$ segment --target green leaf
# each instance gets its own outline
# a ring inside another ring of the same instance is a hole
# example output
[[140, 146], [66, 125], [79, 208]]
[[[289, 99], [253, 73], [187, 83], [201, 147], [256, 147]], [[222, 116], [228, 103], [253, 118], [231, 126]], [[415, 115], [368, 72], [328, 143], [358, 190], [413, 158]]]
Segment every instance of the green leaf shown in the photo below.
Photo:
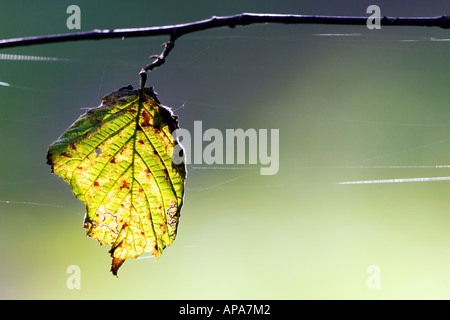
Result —
[[115, 276], [119, 268], [127, 258], [136, 258], [144, 252], [150, 252], [158, 259], [164, 248], [172, 243], [175, 238], [182, 205], [186, 172], [184, 164], [176, 165], [172, 162], [172, 154], [177, 142], [172, 136], [172, 132], [178, 128], [177, 117], [167, 108], [161, 105], [152, 89], [135, 90], [129, 86], [115, 91], [103, 98], [102, 104], [83, 115], [56, 141], [48, 148], [47, 161], [53, 172], [65, 180], [70, 186], [75, 196], [86, 204], [86, 214], [84, 224], [88, 236], [98, 240], [102, 244], [111, 245], [112, 266], [111, 270]]

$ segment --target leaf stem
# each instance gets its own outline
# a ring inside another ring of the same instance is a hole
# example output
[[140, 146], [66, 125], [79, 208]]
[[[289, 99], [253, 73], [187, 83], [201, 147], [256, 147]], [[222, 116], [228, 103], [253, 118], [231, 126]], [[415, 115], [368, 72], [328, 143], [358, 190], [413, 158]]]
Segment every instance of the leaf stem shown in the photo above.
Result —
[[164, 49], [160, 55], [156, 55], [149, 57], [155, 59], [153, 62], [147, 65], [141, 69], [139, 74], [140, 76], [140, 89], [142, 90], [145, 86], [147, 76], [146, 72], [151, 70], [163, 64], [164, 63], [166, 58], [170, 52], [174, 47], [175, 43], [175, 39], [172, 35], [171, 37], [168, 42], [167, 42], [163, 44], [164, 48]]

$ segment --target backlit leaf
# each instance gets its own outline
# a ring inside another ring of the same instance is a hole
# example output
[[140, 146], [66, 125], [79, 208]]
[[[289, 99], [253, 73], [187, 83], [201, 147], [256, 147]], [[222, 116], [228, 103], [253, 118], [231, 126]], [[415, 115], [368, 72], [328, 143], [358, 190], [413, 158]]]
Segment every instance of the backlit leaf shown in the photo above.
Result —
[[136, 258], [144, 252], [150, 252], [158, 259], [164, 248], [174, 241], [183, 200], [184, 186], [186, 172], [184, 164], [176, 165], [172, 162], [172, 153], [177, 142], [172, 136], [172, 132], [178, 128], [177, 117], [167, 108], [161, 105], [152, 89], [135, 90], [129, 86], [120, 89], [103, 98], [102, 104], [83, 115], [56, 141], [49, 147], [47, 161], [53, 172], [65, 180], [71, 187], [75, 196], [86, 204], [86, 214], [84, 224], [88, 236], [98, 240], [102, 244], [111, 245], [112, 266], [111, 270], [115, 276], [119, 268], [127, 258]]

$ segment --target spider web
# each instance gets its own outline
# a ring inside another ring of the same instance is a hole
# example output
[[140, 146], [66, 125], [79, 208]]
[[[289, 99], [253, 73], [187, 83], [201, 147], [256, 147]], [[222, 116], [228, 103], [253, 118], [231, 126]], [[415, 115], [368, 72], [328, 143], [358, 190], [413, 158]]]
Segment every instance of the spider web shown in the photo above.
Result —
[[[274, 176], [259, 175], [260, 165], [223, 165], [189, 164], [188, 169], [185, 202], [181, 215], [179, 237], [171, 250], [201, 261], [233, 262], [248, 274], [259, 272], [271, 279], [268, 272], [259, 264], [267, 254], [276, 255], [293, 278], [280, 280], [287, 285], [299, 282], [296, 269], [309, 271], [330, 264], [351, 261], [365, 266], [369, 263], [397, 261], [389, 255], [389, 248], [412, 250], [402, 243], [413, 242], [420, 249], [426, 235], [445, 233], [446, 190], [450, 166], [447, 150], [450, 140], [443, 64], [450, 52], [445, 37], [413, 35], [374, 35], [343, 29], [335, 33], [308, 28], [300, 34], [266, 33], [259, 28], [250, 28], [239, 36], [225, 32], [180, 38], [165, 65], [149, 74], [148, 84], [154, 87], [162, 104], [170, 106], [179, 117], [181, 126], [192, 131], [194, 121], [202, 120], [204, 129], [280, 129], [280, 171]], [[20, 221], [23, 231], [52, 234], [55, 227], [61, 243], [60, 252], [80, 246], [86, 251], [95, 249], [90, 258], [103, 255], [94, 244], [80, 243], [83, 233], [81, 224], [84, 208], [60, 179], [51, 175], [44, 161], [47, 148], [85, 109], [98, 106], [103, 96], [129, 83], [137, 87], [139, 69], [150, 55], [158, 52], [164, 39], [125, 40], [83, 44], [76, 54], [70, 44], [61, 47], [61, 52], [19, 50], [16, 55], [55, 58], [59, 60], [1, 60], [0, 82], [10, 84], [0, 86], [0, 94], [4, 103], [0, 109], [0, 126], [3, 167], [0, 171], [0, 216], [5, 227]], [[411, 221], [425, 227], [425, 235], [411, 241], [417, 229]], [[390, 225], [393, 229], [408, 226], [414, 231], [391, 232]], [[57, 266], [75, 263], [68, 258], [62, 257]], [[29, 77], [18, 76], [30, 69], [36, 71]], [[139, 266], [153, 261], [144, 255]], [[5, 244], [10, 235], [6, 231], [0, 240]], [[361, 253], [365, 259], [355, 261], [354, 256]], [[98, 269], [107, 273], [107, 268], [99, 263]], [[388, 239], [382, 243], [378, 234], [382, 234]], [[318, 253], [307, 251], [309, 246], [316, 248]], [[280, 266], [274, 262], [264, 260], [271, 266]], [[186, 269], [192, 271], [189, 264], [183, 259]], [[165, 258], [174, 265], [172, 255]], [[257, 266], [247, 261], [259, 261]]]
[[[244, 43], [264, 45], [288, 45], [300, 46], [304, 44], [327, 45], [334, 42], [341, 46], [364, 48], [386, 49], [394, 51], [403, 50], [414, 52], [444, 50], [445, 46], [437, 48], [432, 43], [449, 42], [448, 38], [422, 37], [396, 38], [395, 36], [387, 37], [369, 37], [364, 33], [312, 33], [295, 37], [290, 36], [234, 35], [189, 36], [182, 42], [188, 42], [194, 53], [186, 53], [178, 62], [176, 57], [170, 57], [169, 61], [176, 66], [165, 72], [160, 70], [162, 80], [156, 81], [164, 86], [171, 82], [181, 72], [185, 72], [187, 80], [178, 94], [164, 93], [161, 99], [171, 106], [175, 113], [181, 114], [182, 119], [187, 114], [202, 112], [214, 114], [230, 114], [234, 116], [242, 114], [246, 117], [269, 117], [288, 118], [292, 113], [281, 109], [271, 110], [267, 108], [249, 107], [238, 101], [232, 104], [216, 102], [212, 98], [205, 102], [200, 96], [198, 87], [212, 74], [220, 74], [222, 68], [204, 57], [210, 58], [216, 53], [216, 47], [238, 47]], [[85, 61], [75, 58], [40, 56], [17, 54], [0, 54], [0, 60], [21, 63], [47, 63], [52, 62], [60, 65], [81, 64], [89, 65], [96, 64], [99, 71], [95, 79], [98, 85], [90, 105], [86, 109], [95, 105], [95, 101], [113, 89], [117, 82], [108, 79], [111, 67], [119, 65], [126, 68], [134, 68], [133, 59], [112, 57], [99, 48], [91, 48], [87, 51], [95, 57]], [[208, 190], [228, 188], [257, 188], [292, 187], [297, 183], [262, 184], [258, 183], [241, 186], [233, 184], [239, 180], [258, 175], [258, 167], [246, 165], [242, 166], [225, 165], [221, 166], [190, 164], [190, 176], [205, 174], [211, 177], [217, 174], [218, 180], [204, 185], [194, 186], [187, 189], [194, 193], [200, 193]], [[445, 161], [440, 163], [394, 165], [361, 165], [424, 149], [449, 144], [450, 138], [430, 140], [426, 143], [416, 143], [407, 148], [398, 147], [395, 151], [377, 155], [355, 161], [350, 164], [319, 166], [297, 166], [297, 170], [360, 170], [364, 169], [379, 170], [400, 169], [405, 170], [430, 169], [441, 171], [449, 168]], [[332, 123], [379, 127], [382, 131], [384, 127], [423, 129], [446, 129], [450, 124], [439, 122], [418, 123], [393, 121], [388, 117], [379, 121], [361, 117], [357, 119], [343, 116], [334, 116], [310, 114], [300, 110], [296, 116], [314, 122], [327, 124]], [[57, 117], [68, 117], [77, 113], [76, 109], [54, 113], [50, 112], [30, 117], [26, 115], [14, 119], [5, 114], [0, 118], [4, 130], [21, 127], [30, 123], [53, 121]], [[441, 177], [420, 177], [341, 181], [333, 181], [328, 183], [343, 184], [391, 183], [439, 181], [445, 180], [449, 177]], [[49, 95], [56, 90], [24, 85], [25, 81], [14, 83], [3, 81], [0, 84], [4, 94], [19, 94], [25, 91], [38, 92]], [[2, 205], [34, 205], [64, 208], [60, 203], [42, 203], [17, 199], [0, 199]], [[2, 179], [1, 185], [8, 188], [22, 188], [31, 182], [20, 182]], [[240, 65], [236, 72], [249, 73], [261, 67], [256, 63], [252, 64], [248, 62], [244, 65]], [[425, 43], [425, 46], [413, 47], [409, 46], [401, 47], [400, 43]], [[209, 69], [206, 75], [193, 72], [195, 68]], [[297, 185], [305, 185], [304, 181]]]

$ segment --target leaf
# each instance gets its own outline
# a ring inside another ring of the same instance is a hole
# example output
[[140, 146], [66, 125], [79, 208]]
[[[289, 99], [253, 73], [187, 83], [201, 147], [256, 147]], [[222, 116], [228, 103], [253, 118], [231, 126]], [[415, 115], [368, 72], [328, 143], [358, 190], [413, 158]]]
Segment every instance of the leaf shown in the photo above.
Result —
[[122, 263], [128, 258], [136, 258], [144, 252], [150, 252], [158, 259], [164, 248], [172, 243], [176, 236], [180, 210], [182, 205], [186, 172], [184, 164], [174, 165], [171, 157], [177, 141], [172, 137], [172, 132], [178, 128], [177, 117], [172, 114], [171, 110], [161, 105], [152, 89], [134, 90], [131, 85], [115, 91], [103, 98], [102, 104], [83, 115], [48, 148], [47, 161], [53, 172], [65, 180], [70, 186], [75, 196], [86, 204], [86, 213], [84, 224], [88, 236], [98, 240], [102, 244], [111, 245], [112, 266], [111, 271], [115, 276]]

